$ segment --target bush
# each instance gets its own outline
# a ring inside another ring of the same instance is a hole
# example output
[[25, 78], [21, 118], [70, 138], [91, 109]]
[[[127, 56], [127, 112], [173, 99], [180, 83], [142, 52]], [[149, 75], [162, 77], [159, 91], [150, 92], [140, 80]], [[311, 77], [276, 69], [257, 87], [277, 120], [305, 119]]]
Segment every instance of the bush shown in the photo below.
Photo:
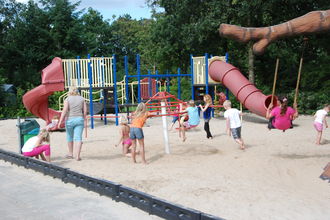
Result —
[[[308, 115], [314, 114], [318, 109], [322, 109], [324, 104], [329, 103], [329, 98], [330, 94], [329, 90], [324, 92], [299, 92], [298, 101], [298, 107], [299, 113], [304, 114], [310, 114]], [[288, 95], [291, 101], [290, 103], [293, 103], [294, 93], [294, 91]]]

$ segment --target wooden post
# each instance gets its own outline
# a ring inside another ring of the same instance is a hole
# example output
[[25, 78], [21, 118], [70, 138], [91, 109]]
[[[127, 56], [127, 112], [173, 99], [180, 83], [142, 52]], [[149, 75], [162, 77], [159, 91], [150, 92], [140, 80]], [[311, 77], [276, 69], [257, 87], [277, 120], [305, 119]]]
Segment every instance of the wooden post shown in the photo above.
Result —
[[279, 63], [279, 59], [277, 58], [276, 62], [276, 66], [274, 76], [273, 87], [272, 92], [271, 103], [273, 103], [275, 92], [277, 78], [278, 70]]

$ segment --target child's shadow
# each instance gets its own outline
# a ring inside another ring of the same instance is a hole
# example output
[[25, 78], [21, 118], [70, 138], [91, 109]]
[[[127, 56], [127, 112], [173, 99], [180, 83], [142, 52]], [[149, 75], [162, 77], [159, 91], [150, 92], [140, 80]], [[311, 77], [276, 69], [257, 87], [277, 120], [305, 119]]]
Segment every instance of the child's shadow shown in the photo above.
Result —
[[254, 123], [263, 124], [267, 124], [268, 122], [269, 121], [259, 116], [250, 114], [245, 114], [247, 115], [243, 115], [243, 121], [251, 122]]
[[156, 161], [164, 157], [164, 153], [158, 153], [154, 155], [149, 158], [148, 161], [149, 162], [151, 163]]
[[[114, 155], [96, 156], [87, 156], [82, 158], [82, 161], [86, 160], [109, 160], [121, 158], [123, 158], [125, 157], [121, 154], [114, 154]], [[52, 160], [55, 165], [62, 166], [73, 161], [77, 161], [74, 159], [68, 159], [64, 157], [53, 157]]]
[[213, 139], [219, 137], [226, 135], [225, 133], [217, 133], [219, 134], [214, 134], [212, 135]]
[[323, 144], [329, 144], [330, 142], [330, 140], [324, 139], [322, 143]]

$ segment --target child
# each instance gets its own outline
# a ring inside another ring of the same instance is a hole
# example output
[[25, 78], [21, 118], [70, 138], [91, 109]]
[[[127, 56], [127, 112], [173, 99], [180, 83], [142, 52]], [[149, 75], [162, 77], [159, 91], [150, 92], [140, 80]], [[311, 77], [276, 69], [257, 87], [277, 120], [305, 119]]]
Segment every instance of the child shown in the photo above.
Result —
[[268, 126], [269, 129], [274, 128], [285, 131], [286, 130], [292, 127], [292, 121], [296, 118], [298, 117], [298, 112], [296, 104], [293, 108], [292, 108], [288, 106], [288, 101], [286, 97], [280, 97], [278, 101], [279, 101], [280, 106], [277, 106], [273, 108], [270, 113], [270, 109], [274, 106], [271, 103], [267, 109], [266, 116], [267, 119], [270, 119], [270, 123]]
[[116, 147], [121, 143], [122, 143], [123, 153], [123, 155], [130, 156], [129, 151], [130, 146], [132, 145], [132, 141], [129, 137], [130, 132], [130, 128], [128, 125], [128, 120], [126, 116], [124, 115], [123, 114], [120, 118], [120, 122], [121, 126], [120, 131], [120, 138], [118, 142], [119, 143], [115, 145]]
[[231, 102], [228, 100], [226, 100], [223, 104], [223, 105], [226, 110], [224, 114], [224, 116], [226, 119], [226, 127], [227, 133], [230, 137], [232, 135], [235, 141], [240, 145], [240, 149], [244, 151], [245, 147], [242, 137], [241, 139], [241, 122], [240, 117], [242, 114], [242, 112], [241, 112], [235, 108], [232, 108], [231, 106]]
[[149, 116], [149, 112], [148, 112], [145, 104], [143, 103], [139, 103], [135, 112], [134, 113], [134, 117], [132, 121], [130, 132], [130, 138], [132, 141], [132, 149], [131, 151], [133, 162], [136, 163], [136, 140], [137, 138], [139, 143], [140, 149], [140, 153], [142, 160], [143, 164], [147, 164], [147, 163], [145, 159], [144, 140], [144, 136], [142, 128], [144, 124]]
[[319, 145], [320, 145], [322, 135], [323, 127], [323, 123], [327, 129], [328, 127], [328, 123], [327, 125], [326, 117], [328, 113], [330, 110], [330, 106], [329, 104], [325, 104], [327, 105], [324, 105], [323, 109], [318, 110], [315, 114], [314, 116], [315, 118], [314, 122], [314, 126], [317, 132], [316, 144]]
[[59, 119], [59, 115], [55, 115], [54, 117], [53, 115], [52, 122], [46, 126], [47, 131], [53, 130], [57, 129], [57, 127]]
[[[179, 114], [174, 114], [173, 117], [171, 126], [169, 130], [171, 131], [172, 130], [174, 125], [175, 125], [176, 121], [180, 120], [179, 119]], [[178, 112], [180, 111], [180, 107], [178, 106], [177, 106], [175, 111]]]
[[[50, 143], [50, 137], [49, 132], [45, 129], [41, 129], [38, 135], [30, 138], [24, 145], [22, 149], [23, 155], [29, 157], [39, 156], [40, 155], [43, 160], [49, 162], [50, 162], [50, 146], [49, 141]], [[49, 144], [44, 144], [43, 142], [47, 142]], [[44, 151], [45, 155], [43, 153]]]
[[209, 94], [205, 94], [203, 98], [203, 99], [205, 103], [205, 107], [204, 107], [201, 105], [199, 105], [203, 113], [204, 123], [204, 129], [207, 135], [207, 139], [211, 138], [211, 139], [213, 138], [211, 133], [210, 132], [209, 126], [209, 122], [211, 119], [212, 107], [210, 107], [212, 104], [212, 99], [210, 95]]
[[190, 100], [188, 103], [188, 108], [187, 108], [183, 111], [181, 110], [182, 113], [188, 113], [188, 117], [189, 117], [188, 121], [184, 122], [186, 115], [183, 115], [180, 120], [180, 124], [179, 137], [181, 137], [181, 131], [182, 133], [182, 141], [184, 142], [186, 139], [185, 130], [190, 128], [195, 127], [199, 124], [200, 121], [199, 116], [198, 109], [195, 105], [195, 104], [194, 100]]

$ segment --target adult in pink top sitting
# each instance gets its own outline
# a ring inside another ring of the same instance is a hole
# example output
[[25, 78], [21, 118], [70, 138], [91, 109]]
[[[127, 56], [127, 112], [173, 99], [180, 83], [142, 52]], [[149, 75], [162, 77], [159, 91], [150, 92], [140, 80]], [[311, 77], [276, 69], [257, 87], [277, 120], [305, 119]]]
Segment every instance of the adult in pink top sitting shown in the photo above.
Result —
[[268, 127], [269, 129], [274, 128], [285, 131], [286, 130], [292, 127], [292, 121], [296, 118], [298, 117], [298, 112], [296, 104], [294, 104], [293, 108], [289, 107], [288, 105], [288, 101], [286, 97], [280, 97], [279, 100], [279, 106], [277, 106], [272, 109], [273, 105], [271, 103], [269, 106], [266, 113], [266, 119], [270, 119], [270, 123]]

